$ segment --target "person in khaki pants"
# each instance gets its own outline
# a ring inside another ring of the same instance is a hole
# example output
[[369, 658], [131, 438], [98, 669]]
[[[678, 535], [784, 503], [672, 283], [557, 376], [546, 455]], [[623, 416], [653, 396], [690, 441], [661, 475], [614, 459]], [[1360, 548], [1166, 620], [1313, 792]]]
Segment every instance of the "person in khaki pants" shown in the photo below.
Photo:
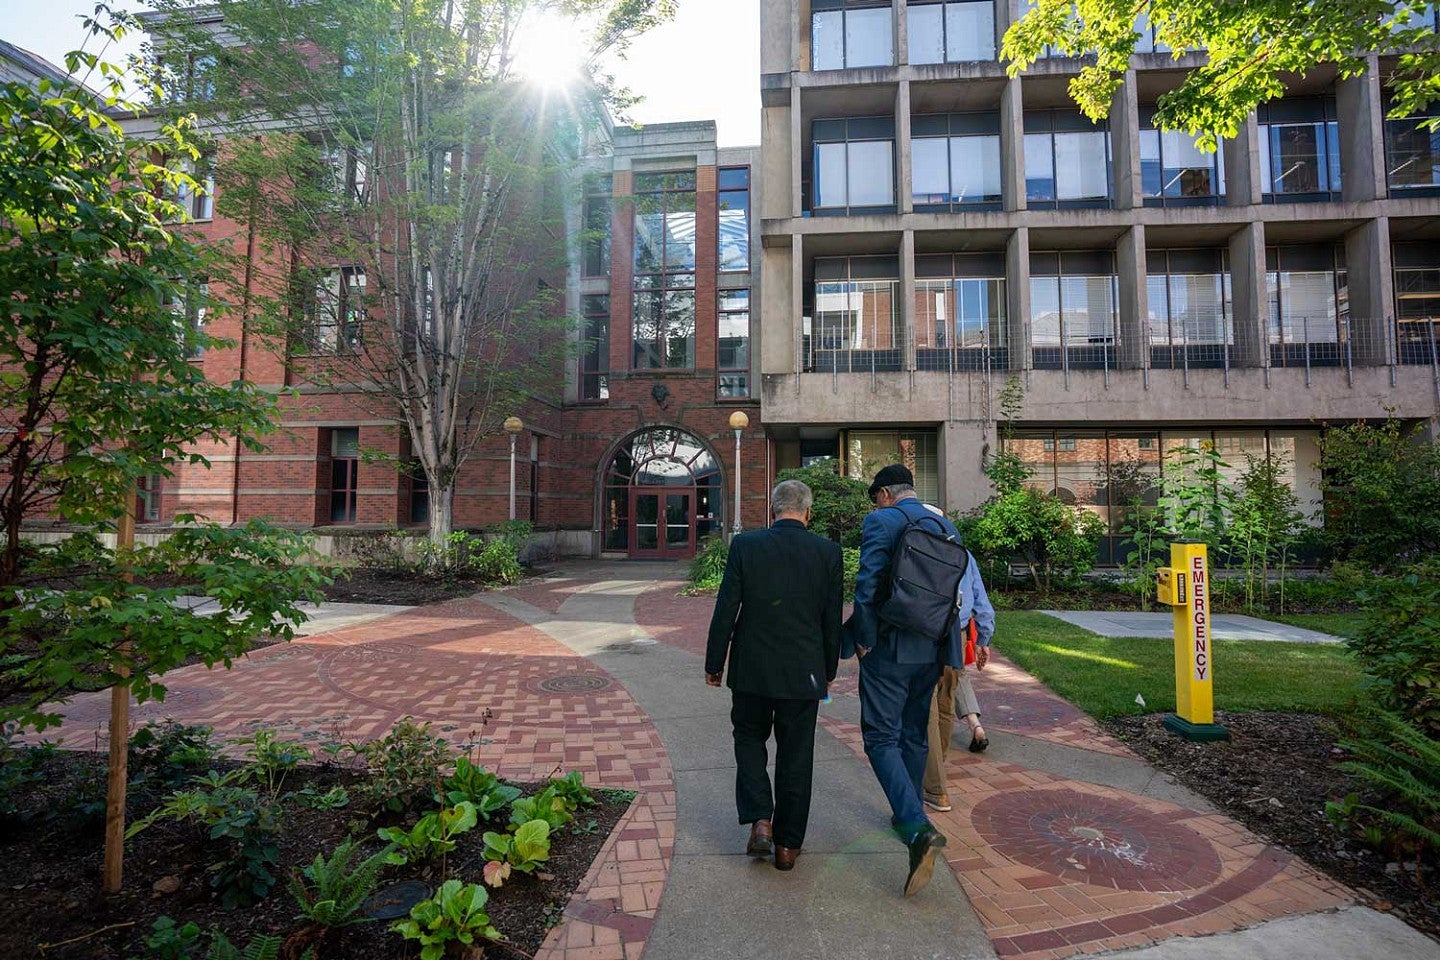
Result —
[[[947, 666], [938, 682], [929, 720], [927, 759], [924, 777], [924, 804], [941, 813], [953, 809], [946, 787], [944, 766], [951, 742], [958, 703], [963, 718], [971, 731], [972, 739], [968, 749], [974, 753], [983, 752], [990, 744], [979, 719], [980, 709], [970, 679], [963, 670]], [[985, 627], [981, 626], [981, 617], [977, 616], [974, 622], [976, 633], [975, 668], [983, 670], [988, 661], [990, 640], [993, 634], [993, 610]]]

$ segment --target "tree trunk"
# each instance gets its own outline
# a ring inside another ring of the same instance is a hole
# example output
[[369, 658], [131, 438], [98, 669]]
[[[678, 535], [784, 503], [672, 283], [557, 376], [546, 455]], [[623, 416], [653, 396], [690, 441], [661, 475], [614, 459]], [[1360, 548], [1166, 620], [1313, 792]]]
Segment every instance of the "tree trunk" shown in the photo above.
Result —
[[442, 563], [447, 539], [453, 530], [453, 509], [454, 485], [453, 481], [445, 486], [432, 485], [429, 519], [428, 537], [438, 561]]

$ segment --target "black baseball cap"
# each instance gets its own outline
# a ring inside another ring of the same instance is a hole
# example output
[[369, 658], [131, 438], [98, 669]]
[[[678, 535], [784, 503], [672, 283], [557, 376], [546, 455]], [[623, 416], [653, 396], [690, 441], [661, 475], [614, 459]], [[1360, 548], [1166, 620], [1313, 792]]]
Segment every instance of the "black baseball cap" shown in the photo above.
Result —
[[895, 485], [914, 485], [914, 478], [912, 472], [902, 464], [892, 464], [881, 469], [876, 475], [868, 490], [869, 498], [874, 499], [878, 492], [883, 488]]

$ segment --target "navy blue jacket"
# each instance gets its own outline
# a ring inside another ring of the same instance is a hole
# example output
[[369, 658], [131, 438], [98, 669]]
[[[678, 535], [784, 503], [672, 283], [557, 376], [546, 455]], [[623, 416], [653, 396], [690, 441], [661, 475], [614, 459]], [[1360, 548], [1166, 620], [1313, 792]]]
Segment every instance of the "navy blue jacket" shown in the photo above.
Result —
[[[905, 497], [891, 508], [877, 509], [867, 515], [863, 524], [860, 562], [857, 576], [854, 613], [845, 626], [841, 652], [843, 657], [855, 656], [855, 646], [877, 651], [866, 655], [881, 655], [901, 663], [922, 663], [938, 660], [949, 666], [963, 669], [965, 623], [957, 621], [951, 631], [948, 644], [938, 645], [932, 637], [896, 629], [879, 619], [877, 599], [884, 591], [894, 548], [909, 522], [924, 519], [924, 526], [959, 538], [959, 533], [950, 521], [915, 497]], [[995, 614], [984, 587], [978, 565], [972, 556], [962, 583], [962, 589], [972, 602], [972, 615], [977, 622], [977, 646], [989, 646], [994, 630]]]

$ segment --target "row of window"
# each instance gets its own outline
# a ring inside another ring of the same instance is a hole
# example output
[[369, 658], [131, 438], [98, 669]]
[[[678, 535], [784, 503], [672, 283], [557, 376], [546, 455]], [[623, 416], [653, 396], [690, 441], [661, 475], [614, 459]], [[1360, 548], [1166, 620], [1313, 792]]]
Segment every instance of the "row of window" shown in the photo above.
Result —
[[[802, 325], [805, 370], [821, 372], [885, 372], [903, 369], [905, 344], [897, 257], [817, 258]], [[1004, 255], [997, 252], [915, 257], [914, 348], [917, 369], [934, 371], [1008, 368], [1010, 348]], [[1039, 369], [1108, 369], [1117, 366], [1119, 284], [1111, 251], [1032, 252], [1029, 272], [1030, 314], [1021, 341], [1029, 347], [1033, 366]], [[1148, 313], [1146, 326], [1151, 368], [1229, 367], [1235, 342], [1234, 315], [1228, 259], [1225, 250], [1151, 250], [1147, 256]], [[1273, 247], [1267, 250], [1267, 337], [1271, 366], [1340, 365], [1364, 334], [1350, 326], [1346, 270], [1341, 247]], [[1400, 363], [1432, 363], [1440, 314], [1440, 262], [1417, 246], [1396, 245], [1395, 278], [1397, 315], [1394, 333]]]
[[[887, 0], [811, 0], [811, 69], [815, 71], [893, 66], [897, 63], [892, 6]], [[911, 0], [906, 4], [908, 64], [924, 64], [995, 61], [997, 57], [995, 5], [989, 0]], [[1172, 48], [1157, 39], [1154, 29], [1143, 12], [1137, 19], [1135, 53], [1169, 52]], [[1436, 6], [1417, 4], [1407, 27], [1436, 26]], [[1049, 50], [1047, 56], [1057, 56], [1057, 51]]]
[[[694, 171], [674, 173], [638, 174], [634, 181], [635, 227], [634, 271], [636, 275], [661, 273], [674, 269], [695, 271], [696, 203]], [[749, 168], [733, 167], [717, 171], [717, 268], [722, 272], [744, 272], [750, 270]], [[584, 277], [603, 277], [610, 273], [612, 220], [614, 208], [611, 176], [595, 176], [586, 180], [582, 217], [581, 262]]]
[[[953, 209], [999, 209], [1002, 201], [1002, 154], [998, 112], [914, 116], [911, 125], [911, 200], [917, 212], [941, 212]], [[1093, 124], [1076, 111], [1028, 111], [1023, 119], [1026, 204], [1037, 208], [1107, 206], [1115, 194], [1111, 140], [1107, 123]], [[811, 184], [805, 199], [815, 213], [893, 212], [896, 202], [895, 125], [891, 117], [814, 121]], [[1265, 201], [1338, 200], [1341, 188], [1340, 140], [1333, 99], [1312, 98], [1266, 105], [1259, 112], [1259, 162]], [[1223, 148], [1208, 154], [1197, 149], [1191, 136], [1152, 127], [1153, 109], [1144, 110], [1139, 134], [1140, 176], [1145, 204], [1171, 206], [1220, 203], [1226, 189]], [[1392, 191], [1440, 191], [1440, 133], [1423, 128], [1429, 116], [1384, 121], [1387, 182]]]

